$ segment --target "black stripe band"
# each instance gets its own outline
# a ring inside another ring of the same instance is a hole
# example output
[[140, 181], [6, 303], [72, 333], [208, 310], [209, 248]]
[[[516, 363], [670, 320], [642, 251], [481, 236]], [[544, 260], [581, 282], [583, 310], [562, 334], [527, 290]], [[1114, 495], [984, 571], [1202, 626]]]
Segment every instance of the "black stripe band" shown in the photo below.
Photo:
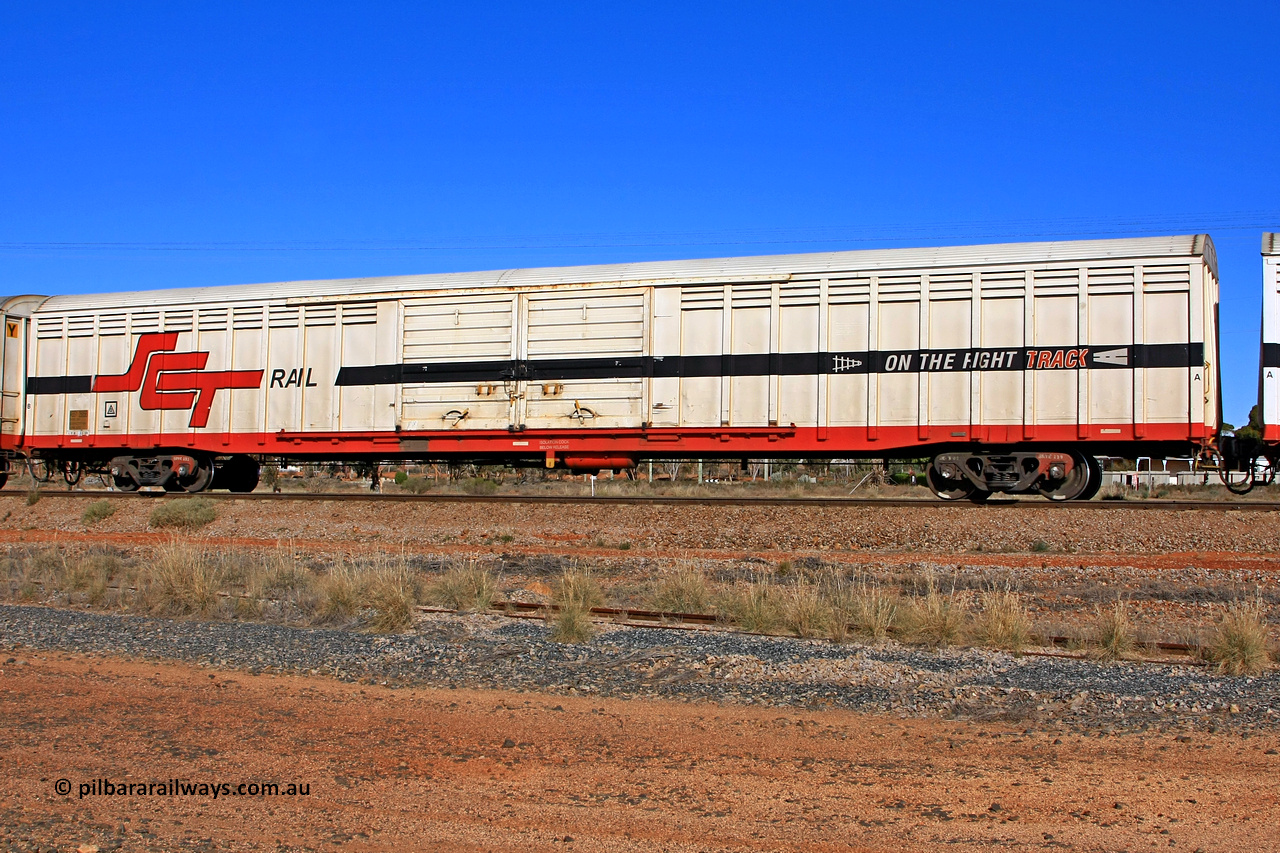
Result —
[[27, 378], [26, 385], [26, 394], [31, 395], [41, 395], [87, 393], [91, 392], [93, 376], [62, 376], [44, 377], [32, 376]]
[[[1204, 345], [1194, 343], [1075, 347], [1030, 347], [791, 353], [651, 357], [645, 356], [394, 364], [340, 367], [335, 383], [339, 386], [367, 386], [371, 385], [627, 379], [678, 377], [833, 375], [935, 373], [1078, 369], [1185, 368], [1203, 366]], [[28, 395], [90, 393], [93, 376], [36, 377], [27, 377]], [[1263, 344], [1264, 366], [1280, 366], [1280, 344]]]
[[568, 359], [536, 359], [513, 361], [396, 364], [341, 368], [335, 384], [341, 386], [384, 384], [427, 384], [457, 382], [545, 381], [640, 378], [842, 374], [1050, 370], [1073, 369], [1189, 368], [1203, 365], [1203, 343], [1076, 347], [1025, 347], [880, 351], [830, 352]]

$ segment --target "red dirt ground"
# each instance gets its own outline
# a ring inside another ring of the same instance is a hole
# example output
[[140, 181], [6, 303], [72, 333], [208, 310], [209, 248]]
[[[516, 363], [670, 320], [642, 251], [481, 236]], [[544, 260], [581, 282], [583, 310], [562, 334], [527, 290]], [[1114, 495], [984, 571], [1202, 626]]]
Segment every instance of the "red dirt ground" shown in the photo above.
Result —
[[[43, 849], [214, 849], [717, 851], [982, 850], [1176, 850], [1233, 851], [1275, 849], [1280, 808], [1280, 738], [1196, 734], [1189, 742], [1157, 734], [1096, 738], [975, 723], [909, 720], [833, 711], [782, 710], [541, 696], [518, 693], [387, 688], [302, 677], [258, 675], [160, 663], [16, 650], [0, 662], [0, 750], [0, 845], [13, 850]], [[78, 797], [79, 785], [98, 778], [134, 783], [171, 780], [310, 784], [306, 797]], [[54, 793], [59, 778], [71, 781], [70, 796]]]

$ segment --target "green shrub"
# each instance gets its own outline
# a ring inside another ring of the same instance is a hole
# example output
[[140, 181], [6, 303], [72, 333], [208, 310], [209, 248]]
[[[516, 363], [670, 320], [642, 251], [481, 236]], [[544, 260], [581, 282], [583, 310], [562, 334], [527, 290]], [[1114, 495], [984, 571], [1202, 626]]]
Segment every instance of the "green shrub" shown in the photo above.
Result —
[[26, 504], [29, 506], [33, 506], [39, 502], [41, 498], [41, 493], [38, 489], [34, 488], [28, 491], [26, 497]]
[[113, 515], [116, 510], [115, 504], [108, 500], [104, 499], [90, 503], [86, 508], [82, 516], [82, 523], [86, 525], [92, 524], [105, 519]]
[[431, 480], [425, 477], [406, 477], [402, 480], [398, 479], [396, 481], [401, 488], [413, 494], [424, 494], [432, 488], [433, 484]]
[[499, 488], [499, 484], [492, 480], [480, 477], [473, 477], [463, 483], [463, 490], [467, 493], [473, 495], [490, 495], [495, 493]]
[[196, 529], [207, 525], [216, 519], [217, 513], [213, 502], [202, 498], [166, 500], [152, 512], [149, 523], [154, 528]]
[[407, 473], [402, 470], [396, 470], [394, 477], [394, 481], [396, 485], [403, 485], [409, 478]]

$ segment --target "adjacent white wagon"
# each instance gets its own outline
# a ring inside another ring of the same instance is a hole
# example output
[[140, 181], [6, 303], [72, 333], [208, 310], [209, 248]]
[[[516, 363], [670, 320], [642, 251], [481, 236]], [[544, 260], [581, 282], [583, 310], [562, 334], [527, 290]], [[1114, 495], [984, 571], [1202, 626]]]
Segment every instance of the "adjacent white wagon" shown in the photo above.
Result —
[[219, 485], [251, 488], [262, 457], [330, 459], [457, 459], [522, 461], [584, 470], [628, 466], [645, 457], [923, 457], [931, 459], [930, 480], [942, 496], [980, 498], [997, 489], [1079, 498], [1097, 487], [1092, 454], [1191, 453], [1211, 442], [1218, 425], [1216, 258], [1208, 236], [1196, 236], [866, 251], [287, 283], [118, 294], [11, 298], [6, 303], [0, 448], [70, 467], [109, 466], [123, 488], [155, 483], [196, 491], [210, 486], [215, 464], [223, 469]]

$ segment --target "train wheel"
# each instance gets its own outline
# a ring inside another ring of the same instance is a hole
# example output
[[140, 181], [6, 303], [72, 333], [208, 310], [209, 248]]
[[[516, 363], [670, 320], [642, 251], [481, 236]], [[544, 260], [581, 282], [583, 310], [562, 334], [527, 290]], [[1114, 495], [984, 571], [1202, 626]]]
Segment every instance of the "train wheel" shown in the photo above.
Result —
[[1097, 494], [1101, 487], [1102, 483], [1102, 467], [1096, 458], [1091, 455], [1086, 454], [1084, 458], [1089, 470], [1089, 482], [1085, 489], [1077, 499], [1080, 500], [1088, 500], [1093, 498]]
[[[1041, 494], [1052, 501], [1064, 501], [1081, 499], [1088, 491], [1093, 479], [1093, 470], [1082, 454], [1071, 452], [1073, 467], [1062, 480], [1052, 487], [1037, 489]], [[1099, 485], [1101, 476], [1099, 470], [1098, 477]]]
[[[195, 493], [203, 491], [209, 487], [213, 481], [214, 469], [212, 459], [196, 457], [196, 468], [185, 476], [173, 475], [165, 486], [166, 491], [184, 491], [190, 493]], [[177, 488], [171, 488], [171, 484], [176, 484]]]
[[133, 492], [139, 490], [139, 483], [127, 474], [113, 476], [113, 481], [115, 488], [123, 492]]
[[252, 457], [245, 455], [238, 455], [232, 457], [219, 467], [214, 485], [215, 488], [224, 488], [233, 493], [250, 493], [257, 487], [260, 477], [260, 467], [258, 462]]
[[950, 478], [944, 477], [937, 467], [931, 462], [926, 469], [926, 482], [935, 495], [943, 500], [958, 500], [971, 497], [976, 490], [974, 486], [967, 478], [962, 476]]
[[0, 472], [0, 488], [3, 488], [7, 482], [8, 476], [8, 472]]

